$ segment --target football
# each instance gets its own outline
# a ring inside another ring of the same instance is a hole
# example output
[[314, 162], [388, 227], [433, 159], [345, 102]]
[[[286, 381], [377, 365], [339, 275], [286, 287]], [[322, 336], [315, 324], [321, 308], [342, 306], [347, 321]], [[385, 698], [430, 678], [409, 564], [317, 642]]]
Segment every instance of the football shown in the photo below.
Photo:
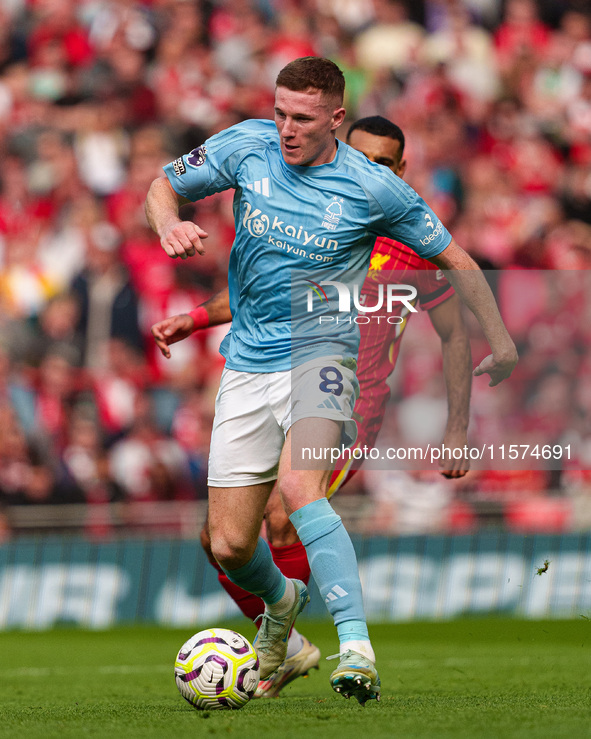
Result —
[[222, 628], [211, 628], [197, 633], [184, 643], [176, 658], [174, 670], [176, 684], [183, 698], [198, 710], [238, 709], [243, 707], [253, 696], [260, 678], [259, 661], [254, 649], [247, 639], [240, 634], [231, 630]]

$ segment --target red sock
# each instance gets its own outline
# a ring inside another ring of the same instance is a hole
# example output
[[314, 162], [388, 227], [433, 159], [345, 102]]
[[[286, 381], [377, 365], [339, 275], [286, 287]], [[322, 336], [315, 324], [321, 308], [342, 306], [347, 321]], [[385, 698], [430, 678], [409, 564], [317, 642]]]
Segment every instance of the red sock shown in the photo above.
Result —
[[295, 544], [286, 546], [278, 547], [269, 544], [273, 559], [281, 571], [286, 577], [298, 579], [308, 584], [310, 578], [311, 572], [305, 548], [301, 542], [297, 541]]
[[[296, 578], [308, 583], [310, 576], [310, 570], [305, 549], [301, 542], [296, 542], [295, 544], [281, 547], [270, 546], [273, 559], [283, 574], [289, 578]], [[217, 564], [218, 578], [221, 585], [247, 618], [253, 620], [264, 612], [264, 602], [259, 597], [249, 593], [236, 585], [227, 577], [221, 568]]]

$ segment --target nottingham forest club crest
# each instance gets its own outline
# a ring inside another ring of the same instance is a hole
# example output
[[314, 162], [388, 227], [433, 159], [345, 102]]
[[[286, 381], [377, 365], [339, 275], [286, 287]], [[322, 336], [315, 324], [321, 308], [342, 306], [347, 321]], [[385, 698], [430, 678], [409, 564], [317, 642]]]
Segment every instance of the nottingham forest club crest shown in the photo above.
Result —
[[332, 200], [326, 208], [323, 218], [322, 227], [334, 231], [337, 227], [343, 214], [342, 206], [344, 199], [337, 196], [333, 196]]

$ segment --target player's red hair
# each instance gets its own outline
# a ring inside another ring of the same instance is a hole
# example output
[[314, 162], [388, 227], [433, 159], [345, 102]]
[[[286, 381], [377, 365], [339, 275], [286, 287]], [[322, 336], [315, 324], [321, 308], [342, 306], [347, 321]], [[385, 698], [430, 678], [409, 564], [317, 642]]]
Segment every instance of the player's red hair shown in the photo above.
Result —
[[336, 64], [328, 59], [320, 57], [301, 57], [287, 64], [279, 73], [276, 80], [276, 85], [298, 92], [313, 89], [318, 90], [335, 99], [337, 105], [341, 106], [343, 102], [345, 81], [342, 71]]

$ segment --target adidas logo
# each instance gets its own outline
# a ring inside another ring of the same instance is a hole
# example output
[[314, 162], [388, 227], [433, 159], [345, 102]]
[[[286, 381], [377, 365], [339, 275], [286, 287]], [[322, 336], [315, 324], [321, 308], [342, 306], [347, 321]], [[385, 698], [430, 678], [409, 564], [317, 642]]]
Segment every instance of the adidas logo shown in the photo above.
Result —
[[269, 180], [268, 176], [261, 179], [263, 180], [256, 181], [252, 183], [248, 183], [246, 187], [250, 190], [263, 195], [264, 197], [270, 197]]
[[317, 405], [317, 408], [335, 409], [341, 411], [342, 409], [340, 405], [333, 396], [329, 396], [327, 400], [321, 404]]
[[348, 595], [348, 592], [338, 585], [335, 585], [328, 593], [324, 603], [328, 603]]

